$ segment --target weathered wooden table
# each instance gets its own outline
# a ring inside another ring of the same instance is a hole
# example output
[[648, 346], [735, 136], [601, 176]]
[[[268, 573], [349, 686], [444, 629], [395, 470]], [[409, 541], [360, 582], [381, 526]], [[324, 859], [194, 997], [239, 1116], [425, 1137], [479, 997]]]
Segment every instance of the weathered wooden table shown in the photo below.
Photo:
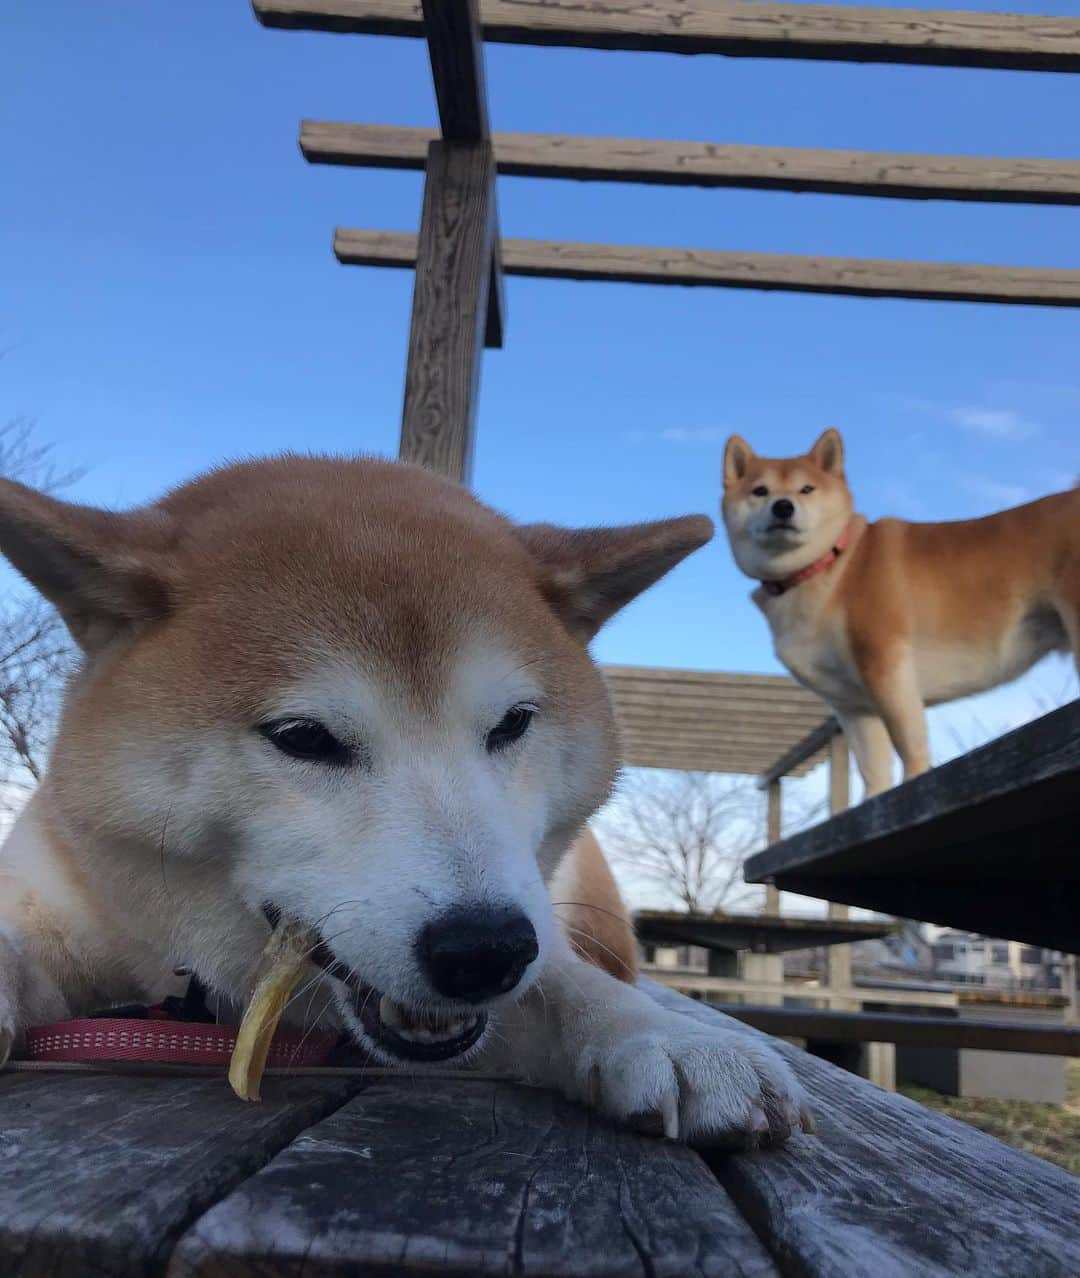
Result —
[[[415, 1274], [576, 1276], [789, 1275], [899, 1276], [965, 1274], [989, 1278], [1073, 1278], [1080, 1270], [1080, 1179], [782, 1044], [813, 1098], [819, 1132], [795, 1138], [784, 1151], [704, 1156], [677, 1145], [619, 1130], [548, 1093], [503, 1082], [354, 1075], [267, 1079], [261, 1106], [243, 1105], [230, 1095], [222, 1078], [13, 1071], [0, 1076], [0, 1269], [1, 1278], [129, 1278], [145, 1275], [194, 1278]], [[652, 986], [653, 995], [703, 1019], [720, 1014]]]

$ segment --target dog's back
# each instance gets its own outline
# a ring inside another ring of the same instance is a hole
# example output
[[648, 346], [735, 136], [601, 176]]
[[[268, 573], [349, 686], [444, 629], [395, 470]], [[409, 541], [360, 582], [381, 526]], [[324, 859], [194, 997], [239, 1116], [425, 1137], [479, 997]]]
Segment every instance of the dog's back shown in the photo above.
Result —
[[1074, 489], [979, 519], [936, 523], [918, 523], [889, 518], [868, 525], [838, 581], [834, 606], [844, 612], [854, 657], [860, 663], [887, 656], [899, 643], [912, 645], [925, 704], [937, 704], [1015, 679], [1050, 651], [1080, 651], [1080, 490]]

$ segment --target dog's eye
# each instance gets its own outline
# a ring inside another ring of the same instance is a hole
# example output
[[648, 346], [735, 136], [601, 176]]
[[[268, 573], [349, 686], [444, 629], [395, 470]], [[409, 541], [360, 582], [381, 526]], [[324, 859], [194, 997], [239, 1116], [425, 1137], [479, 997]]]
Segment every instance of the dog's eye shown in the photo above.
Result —
[[766, 485], [758, 485], [752, 489], [752, 495], [759, 497], [766, 497], [769, 491]]
[[802, 495], [808, 495], [814, 491], [814, 485], [807, 484], [802, 487], [800, 491]]
[[298, 759], [342, 766], [350, 762], [352, 757], [350, 749], [336, 738], [330, 731], [317, 721], [304, 719], [283, 719], [260, 725], [259, 730], [273, 745], [288, 756]]
[[508, 710], [501, 720], [488, 734], [486, 740], [486, 747], [489, 752], [495, 752], [520, 739], [526, 732], [536, 712], [536, 707], [526, 704], [519, 704]]

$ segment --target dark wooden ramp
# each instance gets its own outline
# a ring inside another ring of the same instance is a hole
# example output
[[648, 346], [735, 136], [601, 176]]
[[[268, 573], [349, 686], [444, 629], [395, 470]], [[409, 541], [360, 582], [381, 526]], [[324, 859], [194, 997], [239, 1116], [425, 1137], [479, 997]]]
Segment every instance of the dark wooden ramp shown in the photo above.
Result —
[[1075, 702], [815, 827], [772, 846], [747, 861], [745, 878], [802, 894], [1074, 953], [1080, 949], [1080, 703]]

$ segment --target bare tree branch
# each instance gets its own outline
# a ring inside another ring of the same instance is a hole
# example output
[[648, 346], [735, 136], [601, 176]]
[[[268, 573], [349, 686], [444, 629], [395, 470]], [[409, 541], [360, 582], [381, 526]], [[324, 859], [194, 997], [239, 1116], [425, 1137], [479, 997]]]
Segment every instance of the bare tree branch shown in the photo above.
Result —
[[53, 459], [53, 444], [39, 444], [34, 438], [34, 422], [19, 415], [0, 427], [0, 477], [26, 483], [46, 492], [53, 492], [77, 482], [86, 472], [81, 468], [65, 469], [58, 466]]
[[[0, 602], [0, 813], [17, 811], [43, 774], [57, 715], [62, 684], [73, 665], [74, 653], [66, 630], [54, 610], [29, 589], [9, 579]], [[54, 491], [77, 481], [83, 471], [62, 468], [54, 462], [52, 446], [36, 441], [32, 422], [19, 416], [0, 427], [0, 477], [27, 483], [45, 491]]]
[[743, 882], [742, 866], [747, 856], [761, 845], [763, 826], [762, 799], [750, 782], [708, 773], [640, 772], [630, 774], [613, 802], [596, 824], [604, 846], [614, 862], [693, 913], [744, 907], [761, 892]]

